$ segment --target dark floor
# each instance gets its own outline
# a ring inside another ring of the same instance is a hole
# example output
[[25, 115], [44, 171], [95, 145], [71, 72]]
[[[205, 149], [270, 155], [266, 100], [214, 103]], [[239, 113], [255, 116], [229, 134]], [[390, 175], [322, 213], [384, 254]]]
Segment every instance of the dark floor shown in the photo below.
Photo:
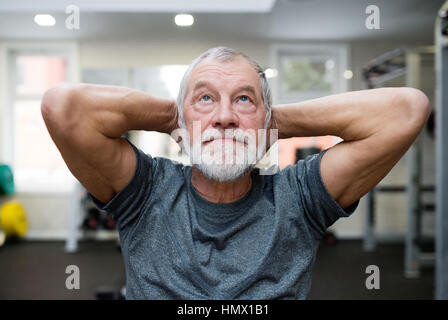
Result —
[[[114, 242], [81, 242], [79, 248], [79, 252], [74, 254], [64, 253], [64, 242], [8, 242], [0, 250], [0, 299], [94, 299], [96, 290], [109, 288], [118, 290], [125, 283], [124, 267], [121, 255]], [[314, 271], [310, 299], [432, 299], [434, 288], [433, 281], [434, 273], [432, 268], [423, 270], [421, 278], [412, 280], [403, 277], [403, 245], [380, 245], [375, 253], [363, 253], [361, 249], [361, 241], [340, 241], [335, 246], [322, 245], [319, 251]], [[69, 275], [64, 273], [67, 265], [76, 264], [80, 269], [80, 290], [66, 290], [65, 281]], [[364, 271], [368, 265], [377, 265], [380, 270], [380, 290], [366, 290], [365, 283], [367, 276]]]
[[[340, 241], [335, 246], [321, 245], [318, 253], [313, 275], [313, 280], [309, 299], [383, 299], [387, 300], [398, 299], [433, 299], [435, 290], [434, 281], [434, 268], [423, 268], [419, 279], [408, 279], [404, 277], [404, 246], [400, 244], [388, 244], [378, 245], [376, 252], [372, 253], [362, 252], [362, 241]], [[365, 280], [370, 275], [365, 273], [368, 265], [377, 265], [380, 271], [380, 289], [366, 290]]]
[[[93, 241], [89, 242], [80, 242], [78, 252], [69, 254], [64, 252], [64, 242], [20, 242], [6, 243], [0, 250], [0, 299], [94, 299], [96, 290], [106, 287], [110, 287], [118, 290], [125, 282], [124, 267], [121, 254], [115, 242]], [[80, 290], [67, 290], [65, 286], [66, 278], [70, 275], [65, 272], [67, 265], [78, 265], [80, 272]]]

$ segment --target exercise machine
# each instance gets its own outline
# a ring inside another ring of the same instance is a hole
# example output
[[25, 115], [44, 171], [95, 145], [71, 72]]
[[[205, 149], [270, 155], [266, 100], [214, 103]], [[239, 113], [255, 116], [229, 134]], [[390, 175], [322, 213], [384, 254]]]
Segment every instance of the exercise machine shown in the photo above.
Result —
[[[378, 185], [372, 191], [367, 194], [367, 211], [363, 247], [366, 252], [375, 250], [377, 240], [375, 234], [375, 199], [377, 194], [382, 193], [396, 194], [406, 192], [407, 198], [407, 231], [405, 237], [404, 275], [408, 278], [416, 278], [420, 277], [420, 271], [423, 266], [433, 266], [435, 258], [434, 250], [423, 250], [424, 245], [428, 243], [433, 247], [434, 240], [427, 241], [423, 236], [422, 228], [424, 215], [434, 213], [435, 204], [424, 200], [428, 194], [433, 195], [436, 187], [432, 184], [423, 185], [423, 175], [424, 137], [429, 140], [432, 133], [426, 134], [422, 132], [413, 144], [406, 155], [407, 167], [407, 185], [391, 186]], [[386, 53], [371, 61], [364, 67], [363, 74], [368, 88], [380, 87], [390, 81], [404, 76], [406, 86], [420, 89], [432, 98], [435, 88], [434, 80], [428, 82], [428, 77], [423, 81], [424, 70], [431, 73], [429, 79], [433, 79], [433, 72], [435, 56], [435, 50], [433, 46], [408, 49], [398, 48]]]

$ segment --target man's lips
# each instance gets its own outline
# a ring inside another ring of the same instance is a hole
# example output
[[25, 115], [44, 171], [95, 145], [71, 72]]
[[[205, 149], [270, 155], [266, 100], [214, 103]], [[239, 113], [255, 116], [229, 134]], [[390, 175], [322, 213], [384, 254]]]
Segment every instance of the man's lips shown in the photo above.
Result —
[[240, 143], [244, 143], [246, 145], [248, 144], [245, 142], [237, 141], [236, 138], [227, 138], [223, 137], [221, 138], [214, 138], [210, 140], [202, 142], [204, 143], [202, 144], [208, 144], [208, 143], [216, 141], [216, 142], [220, 141], [218, 142], [225, 143], [227, 139], [228, 142], [229, 141], [233, 141], [234, 143], [236, 142]]

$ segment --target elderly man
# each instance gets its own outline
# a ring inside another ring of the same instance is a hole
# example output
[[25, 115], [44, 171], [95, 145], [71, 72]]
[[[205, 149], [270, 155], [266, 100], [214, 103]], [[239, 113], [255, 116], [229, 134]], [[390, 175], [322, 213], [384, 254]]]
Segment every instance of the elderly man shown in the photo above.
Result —
[[[388, 88], [344, 93], [307, 101], [272, 107], [269, 87], [262, 69], [247, 55], [229, 48], [220, 47], [210, 49], [195, 59], [184, 76], [177, 101], [162, 99], [131, 89], [109, 86], [81, 85], [56, 87], [46, 92], [42, 104], [42, 113], [49, 131], [70, 170], [89, 192], [98, 207], [112, 213], [117, 222], [126, 269], [127, 299], [305, 299], [310, 289], [312, 269], [319, 243], [326, 229], [340, 217], [347, 217], [355, 210], [361, 197], [377, 184], [406, 152], [423, 127], [429, 112], [428, 99], [422, 92], [411, 88]], [[278, 138], [330, 135], [341, 137], [344, 141], [318, 154], [308, 157], [272, 175], [263, 175], [253, 165], [263, 154], [257, 154], [252, 162], [248, 141], [254, 142], [259, 150], [269, 139], [256, 134], [258, 129], [278, 129]], [[122, 136], [129, 130], [144, 130], [168, 133], [185, 128], [180, 141], [192, 159], [201, 157], [190, 166], [145, 154]]]

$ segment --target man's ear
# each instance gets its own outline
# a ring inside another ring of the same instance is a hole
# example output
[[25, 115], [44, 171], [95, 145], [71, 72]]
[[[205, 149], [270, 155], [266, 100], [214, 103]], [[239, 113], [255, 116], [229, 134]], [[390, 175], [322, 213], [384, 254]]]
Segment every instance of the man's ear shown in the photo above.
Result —
[[[179, 129], [180, 131], [181, 127], [179, 121], [178, 123], [177, 121], [176, 130]], [[178, 140], [176, 142], [178, 143], [182, 140], [182, 136], [180, 135], [179, 134]]]
[[181, 144], [182, 138], [182, 134], [183, 130], [180, 126], [178, 122], [174, 130], [173, 129], [170, 135], [171, 137], [176, 143]]

